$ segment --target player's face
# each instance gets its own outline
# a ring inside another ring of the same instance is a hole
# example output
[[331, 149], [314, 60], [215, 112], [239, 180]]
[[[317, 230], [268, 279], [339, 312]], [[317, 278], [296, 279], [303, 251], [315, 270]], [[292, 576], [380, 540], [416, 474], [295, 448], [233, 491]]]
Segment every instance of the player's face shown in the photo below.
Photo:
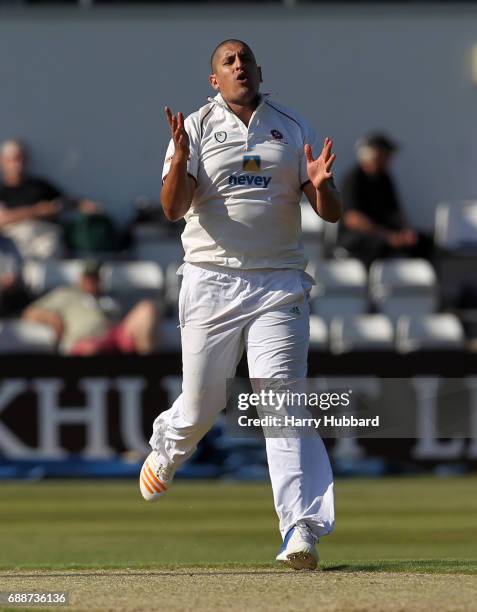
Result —
[[220, 92], [225, 101], [233, 104], [246, 105], [253, 103], [256, 99], [259, 90], [260, 80], [260, 71], [258, 67], [254, 56], [251, 50], [245, 45], [238, 43], [229, 43], [220, 48], [216, 55], [214, 63], [214, 74], [210, 76], [210, 82], [213, 88]]

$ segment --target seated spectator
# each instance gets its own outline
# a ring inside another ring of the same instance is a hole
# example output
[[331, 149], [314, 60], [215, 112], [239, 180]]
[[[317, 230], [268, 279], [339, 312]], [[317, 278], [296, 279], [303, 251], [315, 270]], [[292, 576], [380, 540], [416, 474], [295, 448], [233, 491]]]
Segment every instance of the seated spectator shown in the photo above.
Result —
[[61, 254], [61, 229], [55, 222], [61, 209], [61, 201], [62, 193], [58, 188], [46, 180], [28, 175], [26, 171], [27, 155], [24, 147], [18, 141], [10, 140], [3, 143], [0, 150], [0, 166], [3, 176], [3, 181], [0, 185], [0, 231], [12, 239], [23, 257], [47, 258]]
[[0, 235], [0, 318], [18, 317], [31, 300], [31, 295], [24, 285], [22, 273], [22, 259], [13, 241], [5, 237]]
[[66, 245], [70, 254], [83, 258], [98, 257], [98, 254], [105, 253], [113, 253], [119, 251], [122, 246], [121, 236], [112, 220], [107, 215], [104, 211], [100, 203], [85, 199], [80, 201], [76, 210], [65, 223], [64, 227], [65, 229], [64, 235]]
[[87, 262], [78, 285], [57, 288], [43, 296], [28, 307], [23, 314], [24, 319], [49, 325], [54, 329], [63, 352], [73, 355], [94, 355], [108, 353], [131, 353], [148, 354], [155, 349], [158, 321], [157, 307], [152, 300], [142, 300], [118, 323], [114, 323], [114, 314], [119, 309], [112, 298], [101, 295], [100, 266], [95, 262]]
[[402, 256], [431, 258], [432, 254], [432, 242], [431, 238], [411, 228], [401, 207], [389, 169], [394, 154], [397, 150], [398, 146], [383, 134], [374, 134], [357, 142], [358, 165], [350, 171], [344, 180], [342, 192], [344, 205], [344, 212], [338, 235], [338, 245], [342, 247], [351, 255], [361, 260], [368, 266], [374, 259]]

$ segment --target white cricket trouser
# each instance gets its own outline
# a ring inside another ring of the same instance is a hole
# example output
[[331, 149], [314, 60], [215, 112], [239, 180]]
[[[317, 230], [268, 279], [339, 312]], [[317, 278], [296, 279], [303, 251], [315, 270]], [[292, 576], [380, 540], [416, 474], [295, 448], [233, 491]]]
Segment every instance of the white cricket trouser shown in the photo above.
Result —
[[[157, 437], [162, 435], [170, 461], [178, 468], [193, 453], [198, 442], [212, 426], [217, 415], [226, 406], [226, 380], [232, 378], [245, 348], [250, 378], [306, 378], [309, 337], [309, 309], [307, 295], [311, 285], [310, 278], [299, 270], [242, 270], [185, 264], [179, 302], [179, 316], [181, 328], [183, 371], [183, 391], [170, 408], [155, 419], [150, 445], [153, 449], [157, 447]], [[280, 522], [280, 530], [283, 537], [298, 520], [305, 519], [317, 537], [330, 533], [334, 525], [333, 475], [327, 453], [320, 437], [266, 438], [266, 449], [275, 505]]]

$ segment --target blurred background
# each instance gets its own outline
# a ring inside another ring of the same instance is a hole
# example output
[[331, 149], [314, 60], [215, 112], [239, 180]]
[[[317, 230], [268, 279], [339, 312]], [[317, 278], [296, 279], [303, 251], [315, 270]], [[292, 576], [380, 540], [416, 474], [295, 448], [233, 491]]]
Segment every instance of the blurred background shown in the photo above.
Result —
[[[407, 407], [426, 415], [426, 426], [406, 440], [327, 440], [336, 473], [343, 476], [429, 473], [445, 475], [471, 472], [477, 467], [477, 396], [474, 382], [477, 371], [477, 5], [473, 2], [257, 2], [253, 3], [74, 1], [70, 2], [0, 1], [0, 172], [0, 478], [135, 477], [147, 452], [152, 419], [180, 393], [181, 363], [177, 308], [182, 222], [171, 224], [162, 215], [159, 199], [161, 170], [169, 137], [163, 106], [188, 114], [204, 104], [211, 93], [208, 82], [210, 52], [223, 38], [238, 37], [250, 44], [264, 73], [263, 89], [307, 118], [321, 137], [332, 136], [337, 157], [334, 178], [344, 197], [345, 213], [339, 226], [322, 223], [306, 202], [302, 204], [303, 241], [316, 283], [311, 295], [310, 375], [361, 381], [392, 378], [433, 380], [432, 399], [415, 389], [406, 395]], [[268, 479], [263, 441], [230, 439], [220, 420], [179, 475], [185, 478]], [[468, 436], [450, 440], [439, 435], [439, 388], [450, 378], [459, 383], [459, 399], [468, 413]], [[246, 365], [241, 363], [238, 375], [247, 377]]]

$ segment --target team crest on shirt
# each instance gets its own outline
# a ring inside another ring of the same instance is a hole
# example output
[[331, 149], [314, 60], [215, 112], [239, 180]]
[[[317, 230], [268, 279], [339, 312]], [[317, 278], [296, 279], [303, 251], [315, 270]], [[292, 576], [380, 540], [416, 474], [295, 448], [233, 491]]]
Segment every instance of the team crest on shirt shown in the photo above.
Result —
[[253, 156], [249, 155], [243, 155], [243, 170], [250, 172], [258, 172], [261, 167], [261, 160], [260, 156], [256, 155]]
[[270, 132], [274, 140], [283, 140], [283, 135], [280, 131], [276, 129], [272, 129], [271, 132]]
[[224, 131], [214, 132], [214, 136], [217, 142], [222, 143], [227, 139], [227, 133]]

